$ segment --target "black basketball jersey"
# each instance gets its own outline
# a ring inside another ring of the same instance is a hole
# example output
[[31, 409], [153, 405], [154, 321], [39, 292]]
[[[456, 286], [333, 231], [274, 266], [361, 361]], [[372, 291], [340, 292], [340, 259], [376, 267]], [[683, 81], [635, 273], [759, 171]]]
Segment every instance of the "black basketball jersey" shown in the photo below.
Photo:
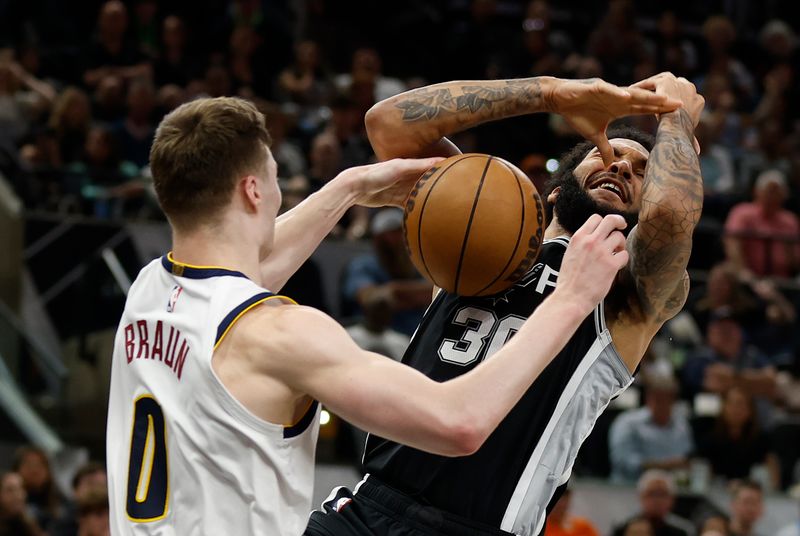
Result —
[[[631, 383], [632, 377], [614, 348], [604, 322], [602, 303], [582, 323], [571, 339], [477, 452], [467, 457], [450, 458], [427, 453], [374, 436], [368, 437], [364, 460], [367, 472], [422, 503], [517, 534], [536, 535], [543, 528], [548, 504], [556, 492], [568, 479], [579, 447], [608, 403]], [[554, 289], [568, 239], [558, 238], [544, 242], [536, 265], [520, 281], [507, 291], [490, 297], [462, 297], [440, 292], [427, 311], [404, 356], [403, 362], [437, 381], [445, 381], [465, 373], [496, 352], [521, 326], [525, 320]]]

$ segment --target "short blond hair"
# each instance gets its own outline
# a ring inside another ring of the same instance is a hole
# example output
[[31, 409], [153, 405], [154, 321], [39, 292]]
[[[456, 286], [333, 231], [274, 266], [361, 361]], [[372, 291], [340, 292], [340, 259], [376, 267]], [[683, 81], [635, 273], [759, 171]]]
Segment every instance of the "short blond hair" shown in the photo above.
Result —
[[263, 115], [250, 101], [233, 97], [199, 99], [183, 104], [164, 117], [157, 130], [150, 154], [150, 164], [159, 204], [174, 226], [185, 228], [213, 218], [229, 203], [237, 182], [242, 176], [266, 172], [266, 147], [272, 142]]

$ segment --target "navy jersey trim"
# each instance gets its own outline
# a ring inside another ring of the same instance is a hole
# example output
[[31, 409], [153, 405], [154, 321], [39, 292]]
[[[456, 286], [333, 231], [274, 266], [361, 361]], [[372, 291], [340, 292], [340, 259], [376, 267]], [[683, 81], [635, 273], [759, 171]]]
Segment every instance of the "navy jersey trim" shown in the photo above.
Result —
[[161, 258], [161, 265], [170, 273], [179, 277], [184, 277], [192, 279], [203, 279], [224, 276], [229, 276], [247, 278], [244, 273], [222, 267], [210, 266], [196, 266], [178, 262], [173, 260], [170, 252]]
[[255, 295], [246, 300], [237, 306], [225, 316], [218, 326], [215, 341], [215, 347], [219, 344], [230, 327], [242, 314], [252, 307], [276, 295], [269, 292], [263, 292]]
[[310, 425], [313, 421], [317, 411], [319, 401], [313, 400], [308, 409], [298, 422], [293, 425], [284, 427], [283, 434], [284, 439], [289, 439], [297, 436], [303, 433]]

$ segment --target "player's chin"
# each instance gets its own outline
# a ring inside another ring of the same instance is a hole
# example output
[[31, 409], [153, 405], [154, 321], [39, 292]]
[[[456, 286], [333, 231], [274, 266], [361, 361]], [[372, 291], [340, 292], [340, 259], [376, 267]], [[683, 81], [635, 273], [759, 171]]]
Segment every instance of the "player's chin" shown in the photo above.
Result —
[[628, 204], [624, 202], [615, 194], [609, 193], [602, 191], [593, 190], [589, 192], [589, 194], [595, 202], [598, 207], [603, 210], [612, 213], [621, 213], [630, 210], [630, 208]]

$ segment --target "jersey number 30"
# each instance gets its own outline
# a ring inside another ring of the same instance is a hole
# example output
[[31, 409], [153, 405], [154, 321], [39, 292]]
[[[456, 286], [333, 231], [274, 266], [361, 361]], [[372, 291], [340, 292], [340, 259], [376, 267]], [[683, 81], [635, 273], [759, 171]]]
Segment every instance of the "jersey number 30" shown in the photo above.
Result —
[[484, 359], [489, 357], [503, 346], [524, 324], [525, 318], [515, 315], [508, 315], [498, 321], [496, 314], [490, 310], [473, 307], [464, 307], [458, 311], [452, 321], [455, 325], [465, 327], [460, 339], [453, 339], [445, 338], [441, 344], [438, 353], [441, 360], [448, 363], [465, 366], [470, 364], [479, 359], [481, 352], [485, 349]]
[[168, 504], [168, 473], [165, 419], [160, 405], [150, 395], [144, 395], [135, 401], [128, 476], [126, 508], [128, 517], [133, 521], [140, 522], [156, 521], [166, 515]]

